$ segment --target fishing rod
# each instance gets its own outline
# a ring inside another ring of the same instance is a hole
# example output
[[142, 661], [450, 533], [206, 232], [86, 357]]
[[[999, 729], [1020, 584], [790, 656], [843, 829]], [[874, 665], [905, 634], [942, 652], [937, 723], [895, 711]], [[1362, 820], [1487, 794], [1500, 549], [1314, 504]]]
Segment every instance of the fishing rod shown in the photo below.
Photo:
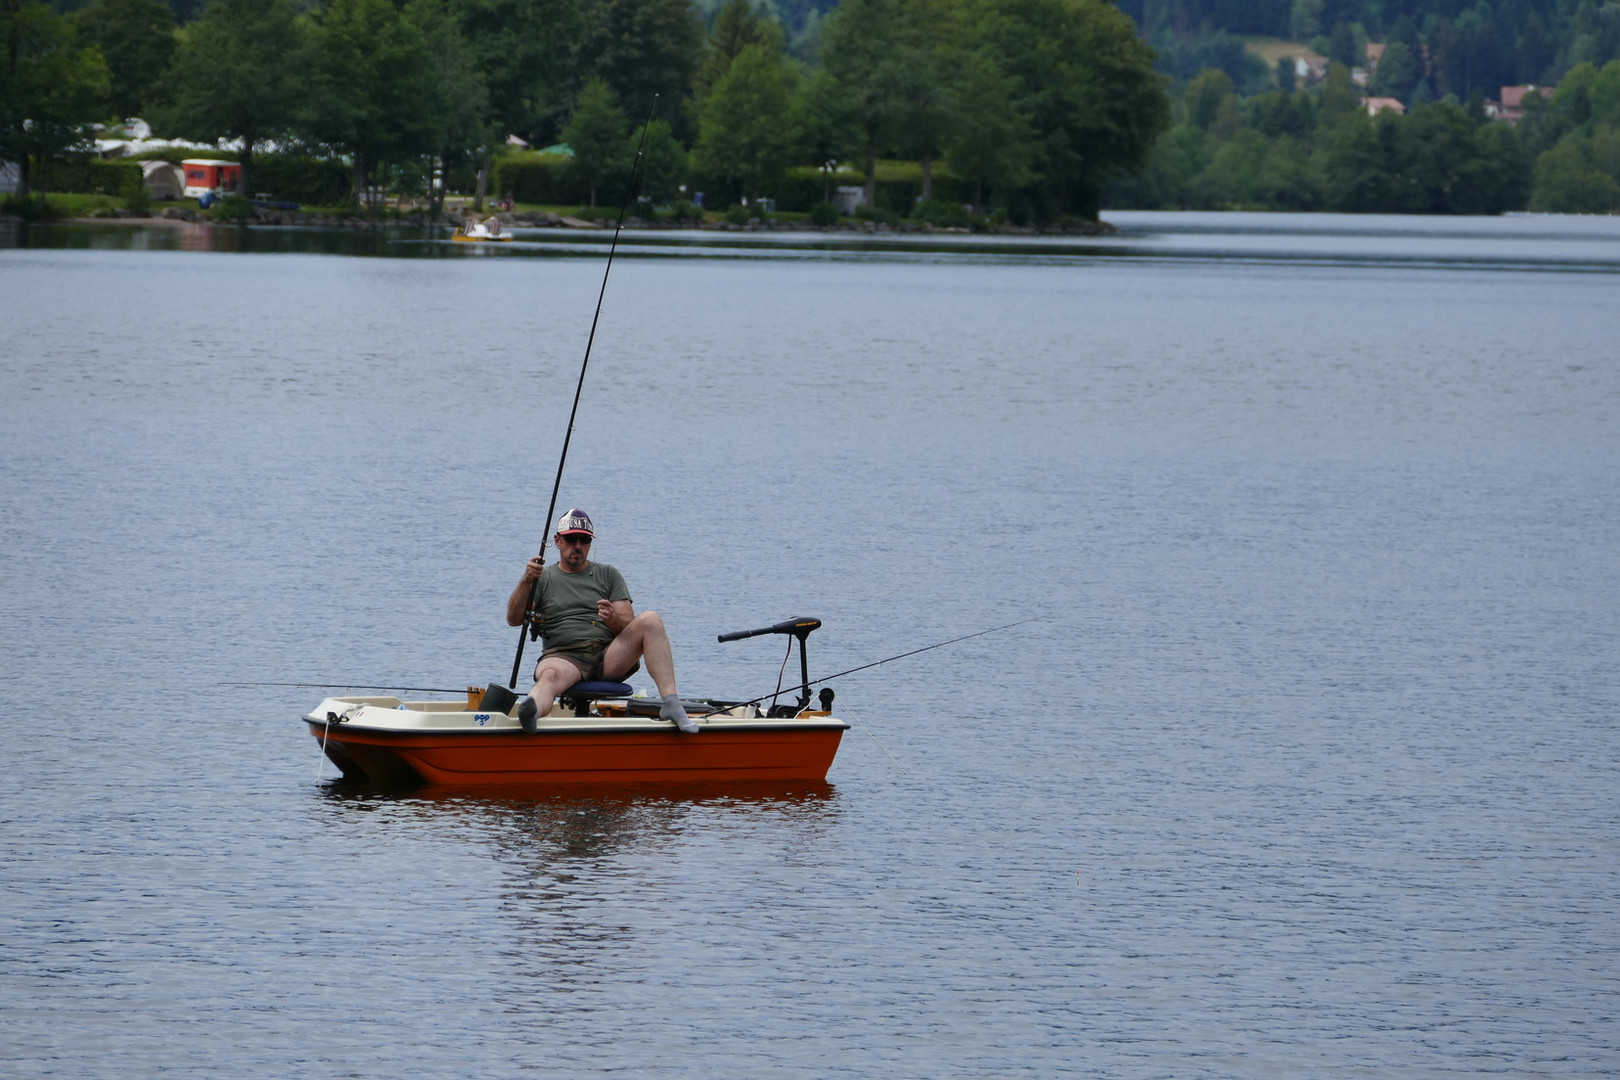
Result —
[[265, 687], [269, 686], [302, 688], [368, 690], [400, 690], [416, 692], [451, 693], [463, 693], [465, 689], [419, 687], [392, 685], [370, 685], [346, 683], [341, 684], [293, 682], [225, 682], [216, 685], [239, 687]]
[[[808, 700], [810, 687], [815, 684], [825, 683], [838, 678], [952, 644], [1047, 618], [1043, 615], [1013, 622], [929, 645], [831, 675], [811, 680], [806, 676], [806, 681], [786, 689], [790, 692], [800, 689], [804, 692], [802, 700]], [[712, 716], [729, 709], [755, 704], [779, 696], [784, 691], [779, 687], [775, 691], [744, 701], [727, 703], [701, 715]], [[789, 633], [795, 622], [791, 621], [761, 630], [720, 636], [719, 641], [735, 640], [742, 637], [774, 632]], [[804, 644], [801, 638], [800, 644], [801, 650]], [[709, 703], [718, 706], [719, 702]]]
[[[616, 248], [629, 203], [635, 194], [642, 161], [645, 142], [659, 95], [655, 93], [641, 134], [632, 168], [628, 190], [623, 201], [615, 228], [581, 367], [549, 506], [544, 521], [545, 530], [538, 555], [543, 558], [549, 535], [567, 455], [572, 436], [594, 338], [601, 313]], [[526, 642], [539, 636], [539, 629], [534, 620], [540, 581], [538, 576], [531, 584], [523, 622], [519, 629], [518, 644], [508, 688], [515, 691]]]
[[[811, 686], [924, 652], [1046, 618], [1048, 616], [1037, 616], [1032, 618], [991, 628], [916, 649], [881, 660], [788, 687], [787, 691], [806, 690]], [[363, 690], [398, 690], [418, 692], [461, 694], [466, 688], [421, 687], [389, 684], [380, 685], [266, 681], [242, 682], [233, 681], [216, 684], [237, 687], [274, 687]], [[791, 633], [802, 629], [806, 634], [820, 625], [819, 620], [794, 619], [761, 629], [720, 635], [718, 641], [725, 642], [772, 633]], [[779, 686], [777, 690], [746, 701], [728, 703], [725, 708], [734, 708], [758, 703], [781, 694], [784, 690]], [[703, 715], [716, 715], [713, 711]]]

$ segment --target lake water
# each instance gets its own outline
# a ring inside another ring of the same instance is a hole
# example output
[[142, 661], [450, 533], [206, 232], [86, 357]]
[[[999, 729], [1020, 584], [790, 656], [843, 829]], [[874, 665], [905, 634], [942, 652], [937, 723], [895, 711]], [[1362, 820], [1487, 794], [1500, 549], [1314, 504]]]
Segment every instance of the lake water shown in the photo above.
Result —
[[1098, 240], [728, 233], [632, 233], [613, 269], [561, 493], [597, 520], [598, 551], [672, 627], [683, 692], [754, 696], [776, 684], [780, 638], [717, 645], [716, 634], [812, 614], [811, 673], [829, 674], [1000, 624], [1038, 620], [836, 679], [837, 711], [854, 722], [826, 784], [735, 789], [380, 792], [337, 785], [298, 718], [322, 692], [241, 681], [449, 686], [506, 679], [516, 642], [502, 603], [538, 542], [601, 276], [606, 236], [536, 232], [493, 252], [414, 234], [96, 227], [0, 228], [0, 690], [6, 744], [0, 813], [0, 1075], [20, 1077], [1222, 1077], [1600, 1076], [1620, 1073], [1620, 423], [1620, 221], [1588, 218], [1427, 219], [1118, 214], [1119, 234]]

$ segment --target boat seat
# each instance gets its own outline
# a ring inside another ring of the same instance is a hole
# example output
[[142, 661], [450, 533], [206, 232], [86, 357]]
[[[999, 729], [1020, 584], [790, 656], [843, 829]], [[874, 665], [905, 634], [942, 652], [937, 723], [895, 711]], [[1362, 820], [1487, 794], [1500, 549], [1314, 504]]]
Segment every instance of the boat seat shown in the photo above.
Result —
[[597, 700], [630, 697], [633, 689], [628, 683], [605, 681], [585, 680], [576, 683], [561, 692], [558, 696], [559, 701], [567, 708], [572, 708], [574, 716], [581, 717], [588, 715], [590, 703]]

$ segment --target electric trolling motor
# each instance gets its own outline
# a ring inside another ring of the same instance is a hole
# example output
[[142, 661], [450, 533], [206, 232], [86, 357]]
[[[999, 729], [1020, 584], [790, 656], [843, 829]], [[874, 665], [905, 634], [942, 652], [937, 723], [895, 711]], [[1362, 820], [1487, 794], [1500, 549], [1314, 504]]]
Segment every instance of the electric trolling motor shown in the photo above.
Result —
[[[807, 617], [797, 617], [760, 629], [720, 634], [716, 640], [722, 643], [770, 634], [789, 635], [797, 640], [801, 662], [801, 674], [800, 695], [796, 706], [773, 706], [767, 715], [776, 716], [793, 716], [808, 708], [811, 696], [806, 647], [806, 640], [809, 634], [822, 625], [820, 619]], [[831, 689], [822, 689], [821, 696], [823, 709], [829, 709], [833, 695]]]

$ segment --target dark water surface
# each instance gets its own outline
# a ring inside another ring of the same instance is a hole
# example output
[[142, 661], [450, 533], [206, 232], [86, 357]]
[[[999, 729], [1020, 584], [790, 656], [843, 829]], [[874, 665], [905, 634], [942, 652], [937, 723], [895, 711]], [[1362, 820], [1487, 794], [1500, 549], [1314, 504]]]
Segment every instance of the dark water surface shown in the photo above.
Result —
[[452, 687], [506, 677], [515, 644], [501, 606], [539, 535], [600, 276], [603, 239], [547, 234], [497, 252], [463, 252], [420, 236], [64, 228], [0, 234], [0, 677], [7, 775], [0, 794], [0, 1075], [22, 1077], [1006, 1077], [1601, 1076], [1620, 1072], [1620, 838], [1616, 650], [1620, 618], [1620, 234], [1608, 219], [1341, 219], [1304, 216], [1125, 215], [1107, 242], [910, 241], [640, 234], [614, 268], [561, 498], [596, 517], [599, 551], [673, 628], [684, 692], [753, 695], [775, 684], [779, 638], [715, 645], [715, 634], [811, 613], [811, 671], [831, 673], [1003, 622], [1035, 622], [838, 679], [839, 712], [856, 721], [825, 785], [724, 789], [384, 793], [334, 787], [298, 717], [320, 693], [233, 681], [345, 681]]

